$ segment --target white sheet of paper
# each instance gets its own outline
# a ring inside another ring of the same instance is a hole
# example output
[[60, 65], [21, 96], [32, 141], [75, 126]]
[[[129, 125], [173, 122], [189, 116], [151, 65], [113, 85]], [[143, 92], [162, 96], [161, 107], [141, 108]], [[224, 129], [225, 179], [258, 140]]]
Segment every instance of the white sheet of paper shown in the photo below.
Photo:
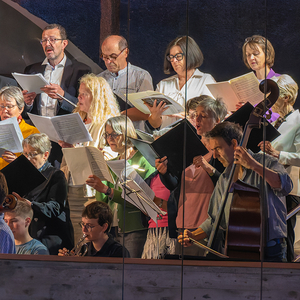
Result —
[[39, 89], [46, 85], [50, 85], [49, 84], [41, 73], [35, 74], [25, 74], [13, 72], [12, 74], [15, 79], [22, 88], [24, 90], [28, 90], [29, 93], [34, 92], [37, 94], [39, 94], [43, 92]]
[[143, 99], [153, 99], [151, 100], [160, 99], [165, 99], [163, 100], [168, 101], [172, 104], [166, 105], [169, 108], [161, 114], [163, 115], [167, 115], [176, 114], [184, 111], [184, 107], [182, 106], [171, 98], [161, 93], [154, 91], [143, 91], [145, 92], [141, 92], [128, 94], [128, 99], [137, 109], [146, 114], [150, 114], [150, 112], [148, 108], [144, 103]]
[[61, 115], [52, 117], [41, 116], [33, 114], [28, 113], [29, 116], [33, 123], [38, 129], [41, 132], [46, 133], [51, 141], [57, 142], [61, 140], [70, 144], [82, 143], [92, 141], [92, 138], [90, 134], [87, 130], [81, 118], [78, 113], [74, 113], [65, 115]]
[[245, 102], [243, 103], [249, 102], [254, 105], [262, 101], [264, 97], [263, 93], [259, 89], [259, 82], [253, 72], [251, 72], [244, 75], [231, 79], [230, 81], [207, 84], [208, 88], [214, 97], [215, 98], [221, 98], [226, 103], [228, 111], [236, 111], [236, 104], [239, 102]]
[[0, 121], [0, 152], [1, 156], [5, 151], [10, 151], [14, 153], [18, 153], [23, 151], [22, 145], [23, 137], [22, 133], [21, 131], [16, 117], [15, 117]]
[[71, 173], [72, 178], [74, 185], [80, 185], [84, 184], [87, 179], [89, 175], [95, 175], [103, 181], [105, 180], [114, 183], [114, 181], [111, 175], [104, 158], [103, 154], [100, 150], [95, 147], [87, 146], [88, 147], [64, 148], [62, 149], [66, 162]]

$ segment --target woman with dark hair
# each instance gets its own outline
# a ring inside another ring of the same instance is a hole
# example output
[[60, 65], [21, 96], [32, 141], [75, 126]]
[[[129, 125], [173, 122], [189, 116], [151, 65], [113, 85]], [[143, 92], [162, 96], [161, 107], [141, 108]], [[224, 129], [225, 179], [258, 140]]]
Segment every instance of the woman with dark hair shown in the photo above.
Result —
[[[169, 44], [166, 50], [164, 60], [164, 73], [169, 74], [176, 73], [176, 74], [159, 82], [157, 86], [156, 90], [170, 97], [180, 104], [184, 107], [187, 100], [202, 95], [202, 94], [212, 96], [205, 84], [215, 83], [214, 79], [210, 74], [204, 73], [197, 69], [197, 68], [201, 66], [203, 62], [203, 55], [197, 43], [190, 37], [186, 36], [182, 36], [175, 39]], [[166, 127], [179, 118], [174, 116], [163, 117], [162, 127]]]

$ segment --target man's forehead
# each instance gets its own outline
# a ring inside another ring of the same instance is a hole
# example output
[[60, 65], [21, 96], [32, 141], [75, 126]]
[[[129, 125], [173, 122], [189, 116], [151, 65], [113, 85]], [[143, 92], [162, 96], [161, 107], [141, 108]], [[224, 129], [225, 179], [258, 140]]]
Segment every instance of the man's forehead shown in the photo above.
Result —
[[209, 138], [209, 142], [212, 148], [213, 149], [219, 147], [223, 147], [227, 145], [227, 143], [225, 141], [222, 137], [215, 137], [213, 138]]
[[109, 55], [115, 53], [113, 54], [118, 54], [120, 50], [119, 47], [119, 41], [116, 39], [111, 39], [104, 41], [101, 48], [102, 52], [103, 53]]
[[60, 37], [60, 32], [58, 28], [53, 28], [55, 29], [48, 29], [44, 31], [43, 30], [42, 37]]

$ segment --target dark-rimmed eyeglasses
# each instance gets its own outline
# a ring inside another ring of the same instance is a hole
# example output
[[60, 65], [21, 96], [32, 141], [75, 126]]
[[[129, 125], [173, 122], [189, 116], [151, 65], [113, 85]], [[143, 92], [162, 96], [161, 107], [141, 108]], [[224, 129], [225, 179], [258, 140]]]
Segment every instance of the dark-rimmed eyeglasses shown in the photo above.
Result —
[[40, 40], [41, 45], [42, 44], [46, 44], [48, 42], [51, 44], [55, 44], [56, 42], [60, 40], [64, 40], [65, 39], [51, 38], [47, 38]]
[[184, 55], [183, 53], [177, 53], [177, 54], [173, 56], [174, 55], [167, 55], [167, 57], [166, 57], [168, 61], [173, 62], [174, 58], [178, 61], [181, 61], [183, 59]]
[[101, 54], [101, 56], [100, 56], [103, 60], [107, 60], [114, 61], [122, 54], [125, 49], [127, 49], [127, 47], [122, 50], [121, 51], [119, 54], [115, 54], [107, 55]]
[[114, 141], [119, 135], [120, 137], [120, 134], [115, 133], [107, 134], [109, 133], [104, 133], [103, 136], [103, 138], [107, 140], [110, 136]]
[[88, 231], [92, 231], [93, 228], [97, 226], [101, 226], [99, 224], [97, 225], [86, 224], [82, 222], [77, 223], [79, 224], [81, 228], [84, 228]]

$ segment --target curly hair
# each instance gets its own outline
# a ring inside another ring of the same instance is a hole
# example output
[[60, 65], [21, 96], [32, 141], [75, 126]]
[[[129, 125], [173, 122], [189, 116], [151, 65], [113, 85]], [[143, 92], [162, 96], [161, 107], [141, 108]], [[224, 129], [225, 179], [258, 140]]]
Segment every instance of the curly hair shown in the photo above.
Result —
[[[118, 116], [120, 112], [119, 106], [113, 93], [109, 85], [105, 79], [101, 77], [98, 77], [94, 74], [87, 74], [80, 78], [79, 84], [84, 84], [90, 91], [92, 95], [92, 100], [89, 111], [89, 114], [92, 120], [92, 123], [100, 123], [98, 124], [104, 123], [107, 119], [111, 117]], [[87, 117], [87, 113], [80, 110], [79, 104], [73, 111], [75, 114], [77, 111], [83, 120]]]

